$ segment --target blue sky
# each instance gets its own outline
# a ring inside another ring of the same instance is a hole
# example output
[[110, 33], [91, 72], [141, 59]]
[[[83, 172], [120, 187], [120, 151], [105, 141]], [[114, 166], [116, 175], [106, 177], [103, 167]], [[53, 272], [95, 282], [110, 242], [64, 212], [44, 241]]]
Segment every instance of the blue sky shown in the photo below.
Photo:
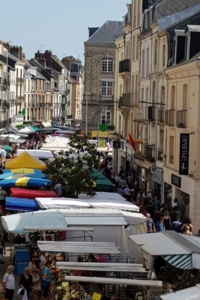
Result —
[[126, 12], [126, 3], [130, 3], [130, 1], [124, 0], [56, 0], [13, 0], [9, 2], [5, 1], [1, 1], [0, 34], [0, 40], [9, 42], [13, 45], [23, 46], [23, 51], [28, 59], [32, 58], [37, 50], [50, 50], [61, 59], [65, 56], [71, 55], [82, 60], [84, 64], [84, 43], [88, 38], [88, 27], [98, 27], [102, 25], [108, 20], [117, 20], [121, 21]]

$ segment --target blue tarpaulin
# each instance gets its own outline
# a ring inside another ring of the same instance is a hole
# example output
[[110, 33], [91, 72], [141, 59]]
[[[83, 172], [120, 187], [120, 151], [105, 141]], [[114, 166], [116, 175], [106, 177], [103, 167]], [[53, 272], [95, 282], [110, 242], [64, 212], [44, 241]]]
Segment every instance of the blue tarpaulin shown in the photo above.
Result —
[[7, 210], [24, 211], [35, 211], [40, 210], [40, 208], [36, 201], [33, 199], [20, 198], [10, 197], [6, 197], [5, 209]]

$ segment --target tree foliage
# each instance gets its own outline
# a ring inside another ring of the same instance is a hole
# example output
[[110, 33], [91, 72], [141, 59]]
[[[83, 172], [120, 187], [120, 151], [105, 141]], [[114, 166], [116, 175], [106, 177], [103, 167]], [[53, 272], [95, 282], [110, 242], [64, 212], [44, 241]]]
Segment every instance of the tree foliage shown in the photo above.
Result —
[[74, 198], [78, 198], [78, 194], [84, 193], [88, 195], [95, 195], [94, 184], [94, 180], [91, 176], [92, 172], [92, 169], [98, 165], [97, 152], [95, 146], [88, 141], [88, 137], [80, 137], [75, 135], [71, 137], [69, 143], [70, 149], [67, 151], [62, 151], [55, 155], [55, 160], [47, 162], [47, 167], [45, 172], [51, 181], [53, 186], [58, 183], [61, 183], [63, 186], [64, 194], [68, 197]]

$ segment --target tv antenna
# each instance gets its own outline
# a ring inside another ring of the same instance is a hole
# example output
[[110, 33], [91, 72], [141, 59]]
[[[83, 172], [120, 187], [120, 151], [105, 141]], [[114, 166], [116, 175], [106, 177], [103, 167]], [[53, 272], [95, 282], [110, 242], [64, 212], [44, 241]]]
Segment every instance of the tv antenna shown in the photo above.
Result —
[[40, 49], [42, 53], [43, 51], [43, 47], [44, 47], [48, 46], [44, 44], [41, 44], [41, 49]]

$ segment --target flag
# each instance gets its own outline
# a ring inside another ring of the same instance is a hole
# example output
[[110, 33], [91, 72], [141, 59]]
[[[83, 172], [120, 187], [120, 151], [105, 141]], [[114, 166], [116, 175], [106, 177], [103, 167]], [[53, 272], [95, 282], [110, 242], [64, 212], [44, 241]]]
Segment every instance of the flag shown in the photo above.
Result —
[[135, 142], [132, 136], [129, 134], [129, 142], [132, 147], [136, 153], [136, 147]]

